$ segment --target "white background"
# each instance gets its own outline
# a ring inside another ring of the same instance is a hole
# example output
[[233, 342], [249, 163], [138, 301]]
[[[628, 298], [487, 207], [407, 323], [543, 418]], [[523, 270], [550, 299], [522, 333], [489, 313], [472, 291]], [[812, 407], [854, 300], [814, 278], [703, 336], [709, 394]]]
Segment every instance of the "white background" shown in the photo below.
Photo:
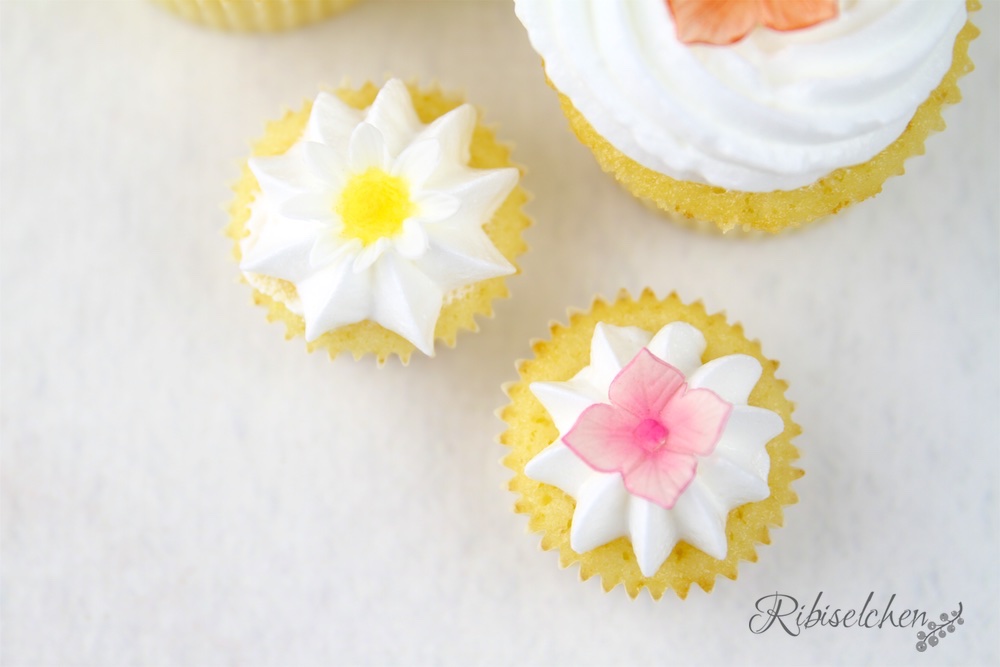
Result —
[[[758, 242], [695, 234], [661, 219], [623, 192], [571, 135], [509, 2], [365, 2], [332, 21], [279, 36], [231, 36], [188, 25], [144, 2], [0, 1], [2, 149], [2, 660], [5, 665], [632, 664], [994, 664], [1000, 661], [998, 510], [1000, 263], [998, 256], [998, 4], [991, 0], [975, 20], [987, 30], [972, 48], [979, 69], [961, 82], [966, 100], [946, 113], [948, 127], [877, 197], [808, 230]], [[804, 433], [797, 441], [807, 475], [794, 486], [801, 498], [755, 564], [743, 563], [738, 581], [720, 580], [714, 592], [636, 601], [561, 569], [512, 508], [494, 411], [505, 402], [499, 385], [515, 377], [514, 363], [568, 306], [587, 307], [593, 295], [648, 286], [727, 311], [781, 363]], [[439, 82], [481, 106], [528, 170], [532, 247], [495, 318], [433, 359], [418, 358], [407, 367], [308, 354], [251, 304], [221, 232], [230, 182], [265, 120], [342, 79], [381, 81], [386, 74]], [[775, 591], [844, 608], [861, 607], [866, 596], [937, 615], [963, 602], [967, 623], [932, 649], [918, 655], [914, 629], [811, 629], [796, 637], [747, 630], [756, 599]]]

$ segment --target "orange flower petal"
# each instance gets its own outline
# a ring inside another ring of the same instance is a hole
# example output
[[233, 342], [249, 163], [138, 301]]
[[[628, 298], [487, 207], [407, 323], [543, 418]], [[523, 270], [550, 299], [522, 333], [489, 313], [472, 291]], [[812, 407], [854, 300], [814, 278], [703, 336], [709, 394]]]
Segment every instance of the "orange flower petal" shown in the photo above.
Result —
[[673, 16], [677, 31], [677, 38], [685, 44], [702, 43], [721, 45], [731, 44], [740, 40], [755, 27], [760, 19], [760, 0], [667, 0], [668, 6]]
[[766, 27], [781, 31], [787, 31], [805, 28], [836, 17], [838, 13], [838, 0], [760, 0], [761, 13], [760, 20]]

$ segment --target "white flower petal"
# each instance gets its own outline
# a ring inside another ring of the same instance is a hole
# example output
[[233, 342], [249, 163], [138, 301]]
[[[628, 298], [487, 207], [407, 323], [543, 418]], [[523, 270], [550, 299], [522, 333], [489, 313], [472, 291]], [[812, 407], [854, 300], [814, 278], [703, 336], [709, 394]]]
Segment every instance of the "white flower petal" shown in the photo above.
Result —
[[477, 112], [471, 104], [463, 104], [435, 120], [418, 134], [417, 140], [433, 139], [439, 143], [447, 165], [456, 164], [466, 165], [470, 158], [470, 148], [472, 137], [477, 121]]
[[309, 274], [309, 256], [315, 240], [323, 233], [324, 227], [316, 222], [282, 221], [279, 225], [269, 220], [262, 227], [259, 233], [243, 245], [243, 255], [240, 265], [241, 270], [261, 274], [294, 282]]
[[338, 261], [343, 254], [348, 253], [356, 256], [362, 249], [362, 243], [357, 239], [347, 239], [334, 232], [331, 228], [324, 233], [320, 233], [310, 250], [309, 261], [310, 267], [314, 269], [321, 269]]
[[295, 144], [283, 155], [263, 157], [253, 157], [248, 160], [248, 167], [258, 182], [264, 196], [259, 195], [258, 199], [269, 202], [280, 201], [296, 193], [315, 191], [324, 187], [322, 182], [304, 166], [304, 149], [302, 144]]
[[353, 108], [346, 104], [335, 95], [327, 92], [321, 92], [314, 100], [310, 116], [303, 134], [303, 140], [322, 143], [342, 151], [346, 149], [352, 131], [363, 119], [363, 112]]
[[695, 327], [685, 322], [678, 321], [668, 324], [655, 334], [647, 346], [651, 353], [679, 370], [686, 376], [690, 375], [701, 366], [701, 358], [706, 347], [706, 342], [703, 334]]
[[653, 576], [670, 554], [677, 542], [677, 531], [669, 510], [638, 496], [630, 496], [628, 518], [630, 539], [641, 573], [648, 577]]
[[370, 168], [385, 169], [390, 160], [382, 133], [373, 125], [366, 123], [361, 123], [354, 131], [351, 137], [349, 147], [349, 162], [350, 170], [355, 173], [362, 173]]
[[540, 452], [527, 463], [524, 470], [526, 476], [537, 481], [555, 486], [573, 497], [578, 496], [580, 487], [596, 473], [571, 450], [565, 445], [560, 442], [555, 442]]
[[430, 357], [434, 355], [434, 332], [443, 301], [444, 291], [411, 263], [394, 252], [386, 252], [375, 265], [374, 295], [375, 293], [373, 319], [384, 327], [401, 335]]
[[725, 531], [725, 524], [728, 513], [719, 508], [711, 493], [696, 477], [678, 498], [672, 510], [678, 532], [678, 539], [686, 541], [693, 546], [718, 559], [724, 559], [728, 550], [728, 543]]
[[384, 237], [377, 239], [373, 242], [362, 246], [360, 250], [353, 260], [352, 270], [356, 273], [360, 273], [366, 271], [381, 258], [386, 251], [390, 248], [392, 244], [390, 239]]
[[341, 189], [346, 181], [348, 174], [347, 162], [339, 151], [329, 146], [314, 142], [305, 142], [303, 146], [306, 159], [312, 170], [314, 175], [326, 185], [326, 190], [337, 191]]
[[595, 397], [592, 389], [586, 383], [571, 382], [533, 382], [530, 386], [530, 390], [546, 409], [552, 418], [554, 424], [561, 434], [567, 433], [574, 425], [583, 411], [595, 403], [603, 402], [600, 396]]
[[401, 232], [392, 239], [392, 245], [399, 254], [405, 258], [412, 260], [421, 256], [427, 251], [429, 243], [427, 235], [422, 226], [416, 219], [407, 219], [403, 224]]
[[307, 192], [294, 195], [281, 204], [278, 212], [282, 217], [294, 221], [312, 221], [332, 225], [334, 221], [333, 203], [331, 197], [324, 193]]
[[391, 155], [396, 156], [411, 142], [422, 125], [415, 112], [409, 91], [403, 82], [397, 79], [392, 79], [383, 86], [367, 113], [365, 121], [378, 128], [385, 137], [388, 149]]
[[391, 173], [406, 180], [412, 191], [419, 191], [438, 168], [442, 160], [442, 153], [439, 143], [432, 141], [418, 141], [406, 147], [395, 161], [392, 167]]
[[416, 262], [420, 270], [440, 286], [445, 292], [484, 280], [514, 273], [516, 270], [497, 249], [487, 235], [479, 228], [460, 229], [442, 228], [428, 224], [423, 227], [428, 236], [429, 248]]
[[306, 325], [305, 338], [311, 342], [330, 330], [366, 319], [370, 307], [371, 277], [368, 273], [356, 274], [351, 269], [351, 257], [345, 254], [336, 262], [297, 284], [297, 289], [301, 302]]
[[779, 415], [769, 410], [753, 406], [734, 405], [732, 409], [722, 434], [713, 453], [713, 457], [723, 457], [744, 470], [767, 481], [770, 467], [770, 459], [765, 445], [784, 430], [784, 422]]
[[570, 531], [570, 544], [572, 549], [579, 553], [584, 553], [627, 534], [628, 493], [624, 486], [621, 476], [617, 473], [604, 473], [595, 476], [582, 485], [578, 493]]
[[446, 220], [455, 214], [461, 206], [461, 202], [452, 195], [427, 191], [424, 191], [412, 198], [418, 209], [416, 217], [425, 222], [438, 222]]
[[518, 170], [513, 168], [478, 170], [466, 169], [461, 177], [450, 179], [445, 182], [440, 179], [427, 179], [427, 187], [452, 196], [461, 202], [461, 208], [449, 219], [448, 224], [480, 226], [489, 221], [497, 210], [517, 184], [520, 175]]
[[600, 322], [595, 327], [591, 343], [590, 364], [587, 379], [596, 386], [604, 388], [606, 393], [612, 381], [627, 363], [631, 361], [650, 340], [651, 334], [646, 330], [636, 327], [621, 327]]
[[760, 362], [754, 357], [743, 354], [735, 354], [717, 358], [705, 364], [688, 377], [689, 387], [710, 389], [725, 401], [737, 405], [745, 405], [749, 395], [761, 376], [762, 370]]

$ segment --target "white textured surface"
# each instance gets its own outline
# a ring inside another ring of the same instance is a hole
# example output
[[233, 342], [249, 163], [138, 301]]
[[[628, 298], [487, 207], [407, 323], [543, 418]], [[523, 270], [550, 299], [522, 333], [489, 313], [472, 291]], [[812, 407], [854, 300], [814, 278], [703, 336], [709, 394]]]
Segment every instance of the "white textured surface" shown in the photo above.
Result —
[[[364, 3], [331, 23], [276, 37], [228, 36], [185, 25], [144, 2], [0, 2], [2, 345], [2, 662], [7, 665], [643, 664], [994, 664], [998, 663], [998, 338], [998, 5], [990, 0], [976, 21], [988, 31], [972, 48], [979, 69], [963, 82], [966, 100], [946, 113], [949, 125], [881, 196], [801, 234], [750, 243], [694, 234], [665, 222], [623, 193], [571, 136], [509, 3]], [[634, 601], [559, 569], [510, 508], [493, 410], [503, 402], [499, 387], [548, 321], [602, 293], [648, 285], [726, 310], [782, 362], [805, 434], [798, 440], [808, 474], [795, 485], [801, 499], [755, 565], [744, 564], [738, 581], [721, 580], [712, 595]], [[416, 359], [409, 368], [308, 355], [252, 306], [221, 234], [228, 183], [264, 121], [346, 75], [357, 81], [389, 73], [462, 88], [518, 147], [538, 225], [527, 234], [533, 248], [494, 320], [433, 360]], [[912, 631], [814, 628], [797, 637], [747, 631], [755, 600], [773, 591], [858, 608], [868, 592], [937, 614], [963, 601], [968, 622], [936, 647], [918, 655]]]

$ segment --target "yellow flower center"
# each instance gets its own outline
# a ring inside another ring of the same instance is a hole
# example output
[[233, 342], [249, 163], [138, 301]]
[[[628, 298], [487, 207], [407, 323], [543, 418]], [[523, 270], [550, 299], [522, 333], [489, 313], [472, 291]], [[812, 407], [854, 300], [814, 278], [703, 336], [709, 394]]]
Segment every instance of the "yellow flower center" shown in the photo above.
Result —
[[350, 238], [357, 238], [367, 245], [381, 238], [393, 236], [400, 232], [404, 221], [415, 213], [416, 207], [410, 198], [408, 183], [401, 178], [391, 175], [376, 167], [371, 167], [365, 171], [351, 176], [344, 188], [335, 209], [343, 223], [343, 235]]

